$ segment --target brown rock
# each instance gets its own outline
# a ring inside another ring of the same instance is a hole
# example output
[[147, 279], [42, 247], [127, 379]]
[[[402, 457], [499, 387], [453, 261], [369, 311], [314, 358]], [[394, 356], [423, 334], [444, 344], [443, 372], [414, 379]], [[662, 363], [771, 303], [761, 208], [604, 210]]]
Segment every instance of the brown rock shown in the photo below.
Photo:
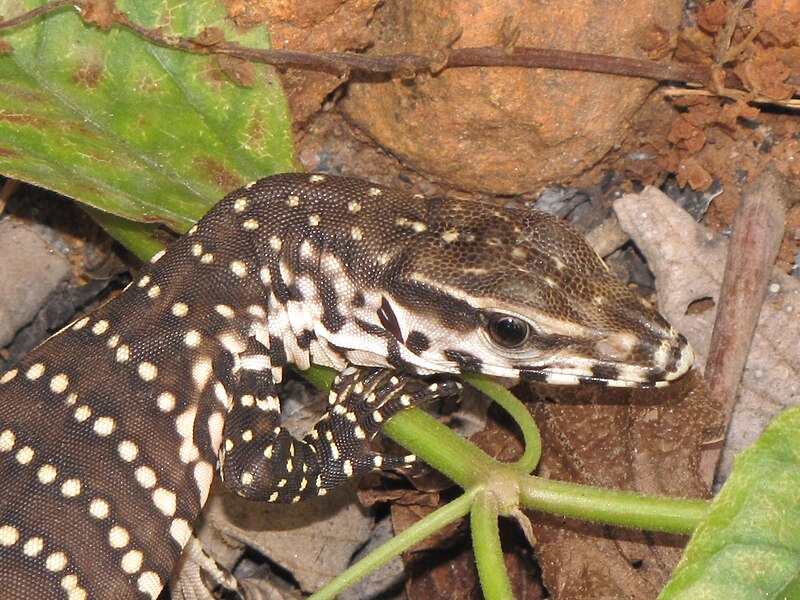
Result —
[[[467, 68], [447, 70], [436, 76], [420, 76], [414, 79], [378, 78], [352, 83], [344, 107], [350, 119], [381, 145], [401, 158], [408, 166], [464, 189], [474, 189], [474, 181], [480, 181], [480, 191], [498, 194], [518, 194], [573, 177], [596, 162], [621, 139], [628, 122], [655, 84], [651, 81], [590, 73], [518, 68]], [[413, 3], [387, 2], [377, 11], [372, 26], [376, 40], [371, 51], [379, 54], [411, 52], [434, 56], [448, 49], [449, 42], [462, 31], [452, 48], [494, 46], [500, 43], [504, 19], [512, 15], [521, 33], [516, 45], [645, 58], [647, 53], [639, 47], [652, 30], [674, 31], [680, 18], [681, 1], [660, 2], [655, 0], [557, 0], [545, 3], [523, 0], [489, 3], [478, 0], [423, 0]]]

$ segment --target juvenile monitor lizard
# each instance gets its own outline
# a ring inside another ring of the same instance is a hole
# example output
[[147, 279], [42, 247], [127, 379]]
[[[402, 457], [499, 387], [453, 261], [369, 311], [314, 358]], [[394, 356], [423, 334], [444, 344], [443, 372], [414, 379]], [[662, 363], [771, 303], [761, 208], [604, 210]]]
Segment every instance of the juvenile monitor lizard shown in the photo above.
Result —
[[[183, 237], [153, 258], [125, 291], [93, 313], [64, 328], [0, 378], [0, 589], [4, 598], [124, 599], [157, 597], [186, 544], [218, 469], [227, 487], [250, 499], [286, 502], [323, 494], [344, 480], [371, 469], [401, 466], [407, 458], [370, 453], [368, 442], [390, 415], [418, 400], [453, 392], [452, 386], [432, 384], [415, 395], [404, 391], [407, 376], [467, 372], [564, 384], [598, 383], [615, 386], [659, 385], [681, 376], [693, 362], [688, 343], [646, 302], [617, 280], [575, 229], [556, 218], [536, 211], [504, 209], [475, 201], [414, 197], [359, 180], [322, 175], [287, 174], [264, 178], [228, 195]], [[285, 364], [305, 369], [313, 363], [343, 371], [326, 414], [307, 437], [296, 441], [281, 426], [277, 388]]]

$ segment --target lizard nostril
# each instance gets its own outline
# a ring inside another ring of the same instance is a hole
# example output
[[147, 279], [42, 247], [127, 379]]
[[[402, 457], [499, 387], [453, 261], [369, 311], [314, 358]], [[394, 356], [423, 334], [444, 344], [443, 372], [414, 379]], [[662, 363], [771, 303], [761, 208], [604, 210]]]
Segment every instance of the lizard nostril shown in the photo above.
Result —
[[607, 361], [645, 366], [661, 379], [672, 380], [681, 376], [691, 367], [694, 359], [694, 352], [684, 337], [670, 328], [661, 336], [654, 335], [642, 337], [630, 332], [618, 332], [610, 334], [595, 343], [595, 349], [598, 356]]
[[629, 359], [640, 343], [640, 339], [632, 333], [628, 332], [618, 332], [609, 335], [598, 341], [595, 346], [597, 352], [608, 360], [615, 361], [625, 361]]
[[[666, 357], [661, 365], [666, 374], [665, 379], [670, 380], [676, 379], [688, 371], [692, 366], [694, 362], [694, 353], [693, 349], [686, 339], [681, 334], [676, 334], [676, 337], [668, 347], [665, 353]], [[665, 340], [661, 345], [668, 345]], [[657, 355], [653, 358], [658, 359]]]

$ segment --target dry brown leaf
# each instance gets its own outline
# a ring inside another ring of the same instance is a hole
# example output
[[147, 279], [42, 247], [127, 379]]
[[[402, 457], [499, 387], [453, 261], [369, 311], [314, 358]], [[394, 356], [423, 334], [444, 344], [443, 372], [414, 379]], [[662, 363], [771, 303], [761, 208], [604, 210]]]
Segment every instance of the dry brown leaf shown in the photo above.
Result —
[[699, 127], [689, 120], [690, 112], [678, 117], [673, 121], [672, 126], [667, 138], [670, 143], [693, 154], [701, 150], [705, 144], [706, 140], [702, 127]]
[[764, 49], [757, 53], [753, 58], [737, 66], [734, 70], [747, 84], [750, 89], [766, 97], [777, 101], [790, 99], [796, 90], [796, 86], [785, 83], [792, 73], [790, 68], [780, 60], [781, 51], [777, 49]]
[[[700, 477], [699, 466], [702, 445], [720, 432], [721, 414], [716, 403], [709, 399], [704, 384], [696, 376], [689, 376], [666, 388], [636, 391], [600, 388], [558, 388], [536, 384], [532, 389], [540, 400], [533, 404], [533, 411], [542, 433], [544, 451], [538, 474], [552, 479], [573, 481], [596, 486], [678, 497], [706, 497], [707, 489]], [[620, 529], [535, 514], [533, 518], [537, 554], [548, 590], [557, 598], [654, 598], [670, 576], [686, 538]]]
[[705, 191], [709, 189], [713, 182], [713, 178], [706, 168], [702, 164], [700, 161], [693, 157], [689, 157], [681, 161], [677, 168], [676, 173], [679, 185], [684, 186], [689, 185], [693, 190], [700, 191]]
[[213, 493], [205, 509], [199, 536], [206, 551], [227, 568], [231, 568], [241, 555], [244, 545], [253, 548], [291, 573], [304, 592], [314, 591], [347, 568], [353, 555], [369, 538], [373, 520], [357, 502], [353, 484], [335, 490], [326, 496], [291, 505], [253, 503], [227, 492]]
[[[418, 553], [408, 562], [409, 581], [406, 587], [407, 597], [411, 600], [432, 600], [436, 599], [481, 600], [483, 596], [478, 581], [474, 557], [468, 542], [468, 534], [461, 535], [462, 543], [428, 553]], [[505, 567], [509, 575], [515, 600], [539, 600], [546, 597], [538, 576], [538, 570], [530, 546], [526, 544], [516, 523], [503, 520], [500, 524], [500, 533], [503, 544]]]
[[728, 9], [724, 0], [712, 0], [714, 1], [699, 5], [699, 10], [697, 19], [699, 28], [709, 32], [717, 32], [727, 23]]
[[[710, 298], [716, 305], [724, 269], [728, 243], [726, 238], [709, 232], [656, 188], [646, 188], [640, 195], [626, 195], [616, 202], [614, 207], [623, 228], [628, 232], [647, 259], [649, 266], [656, 277], [661, 309], [673, 324], [688, 337], [698, 356], [697, 363], [701, 371], [705, 362], [716, 310], [697, 313], [687, 311], [698, 300]], [[783, 409], [800, 403], [800, 318], [800, 282], [776, 270], [773, 274], [765, 303], [762, 309], [725, 444], [719, 474], [723, 479], [729, 472], [733, 455], [754, 442], [771, 418]]]
[[764, 16], [762, 8], [764, 3], [756, 9], [758, 16], [763, 22], [763, 28], [758, 36], [758, 40], [768, 45], [775, 44], [783, 46], [788, 46], [799, 43], [800, 37], [800, 14], [786, 10]]
[[235, 57], [222, 55], [218, 57], [218, 63], [221, 69], [233, 82], [242, 87], [251, 88], [255, 85], [256, 73], [253, 63]]

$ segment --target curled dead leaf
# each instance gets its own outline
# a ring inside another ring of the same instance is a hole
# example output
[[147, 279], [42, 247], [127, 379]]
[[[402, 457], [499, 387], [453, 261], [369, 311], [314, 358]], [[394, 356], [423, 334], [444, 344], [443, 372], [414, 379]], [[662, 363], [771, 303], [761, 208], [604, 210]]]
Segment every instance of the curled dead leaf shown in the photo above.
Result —
[[723, 0], [715, 0], [707, 4], [700, 4], [697, 22], [700, 28], [710, 33], [715, 33], [723, 27], [727, 21], [727, 14], [728, 12], [726, 4]]
[[192, 40], [195, 44], [207, 47], [216, 45], [225, 42], [225, 37], [224, 33], [220, 28], [214, 27], [207, 27], [195, 36]]
[[228, 77], [238, 85], [247, 88], [252, 88], [255, 83], [256, 75], [254, 65], [249, 61], [232, 56], [220, 55], [218, 58], [218, 63], [221, 69], [225, 74]]
[[665, 58], [671, 54], [674, 44], [669, 32], [657, 24], [653, 24], [640, 35], [640, 47], [647, 52], [650, 59], [657, 60]]
[[679, 185], [683, 186], [688, 184], [692, 189], [699, 191], [704, 191], [710, 188], [713, 181], [713, 177], [697, 159], [690, 157], [682, 161], [679, 165], [676, 173]]
[[736, 128], [738, 118], [753, 120], [760, 114], [760, 109], [741, 100], [734, 103], [727, 104], [722, 107], [719, 116], [718, 123], [732, 131]]
[[734, 71], [745, 81], [748, 88], [757, 93], [768, 98], [778, 101], [790, 99], [797, 90], [797, 86], [789, 85], [786, 81], [791, 74], [791, 69], [780, 60], [772, 50], [768, 49], [757, 53], [752, 59], [737, 66]]
[[800, 40], [800, 14], [788, 11], [781, 11], [776, 14], [770, 15], [763, 20], [762, 30], [758, 35], [758, 41], [766, 45], [777, 45], [787, 47], [798, 44]]
[[88, 0], [82, 4], [81, 17], [88, 23], [92, 23], [102, 30], [108, 30], [115, 24], [127, 21], [127, 15], [123, 12], [117, 9], [114, 0]]
[[675, 119], [669, 132], [667, 138], [670, 143], [681, 149], [685, 150], [691, 154], [699, 152], [704, 146], [706, 141], [706, 137], [702, 129], [695, 124], [691, 122], [688, 114], [684, 114]]

